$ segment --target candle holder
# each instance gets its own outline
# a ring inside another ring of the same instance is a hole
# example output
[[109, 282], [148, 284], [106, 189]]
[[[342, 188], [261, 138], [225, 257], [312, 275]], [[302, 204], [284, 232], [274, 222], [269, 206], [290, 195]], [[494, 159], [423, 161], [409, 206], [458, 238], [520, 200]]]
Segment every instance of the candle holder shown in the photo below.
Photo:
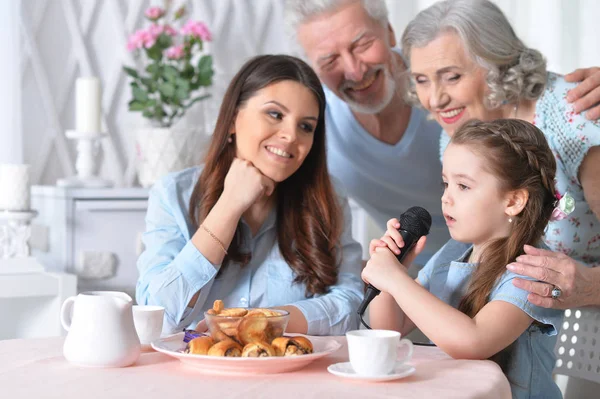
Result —
[[6, 222], [0, 225], [0, 274], [30, 273], [44, 271], [44, 267], [37, 262], [35, 258], [30, 256], [29, 240], [31, 236], [31, 220], [36, 217], [38, 213], [34, 210], [24, 211], [11, 211], [5, 210], [0, 212], [0, 221]]
[[100, 132], [91, 133], [85, 132], [81, 132], [74, 130], [66, 130], [66, 137], [77, 141], [77, 156], [76, 165], [77, 175], [69, 178], [61, 179], [57, 180], [57, 186], [64, 187], [97, 188], [105, 188], [113, 186], [113, 182], [95, 175], [95, 158], [98, 152], [99, 142], [102, 138], [106, 137], [108, 133]]

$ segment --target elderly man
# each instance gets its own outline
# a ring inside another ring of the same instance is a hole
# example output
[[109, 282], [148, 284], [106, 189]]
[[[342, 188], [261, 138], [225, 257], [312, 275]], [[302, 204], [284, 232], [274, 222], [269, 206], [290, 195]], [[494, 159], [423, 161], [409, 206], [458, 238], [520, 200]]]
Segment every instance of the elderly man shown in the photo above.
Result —
[[[388, 13], [384, 0], [287, 0], [285, 13], [287, 26], [295, 36], [324, 85], [327, 98], [328, 162], [331, 174], [342, 181], [349, 193], [383, 229], [388, 218], [400, 216], [409, 206], [418, 205], [428, 209], [432, 216], [433, 222], [426, 249], [416, 261], [422, 264], [450, 238], [441, 212], [440, 199], [442, 193], [439, 154], [439, 139], [441, 128], [437, 123], [427, 118], [424, 110], [412, 108], [403, 101], [403, 76], [406, 66], [396, 42], [395, 35], [388, 21]], [[576, 71], [567, 77], [574, 81], [585, 80], [571, 92], [577, 111], [597, 105], [586, 114], [590, 119], [600, 118], [600, 67]]]

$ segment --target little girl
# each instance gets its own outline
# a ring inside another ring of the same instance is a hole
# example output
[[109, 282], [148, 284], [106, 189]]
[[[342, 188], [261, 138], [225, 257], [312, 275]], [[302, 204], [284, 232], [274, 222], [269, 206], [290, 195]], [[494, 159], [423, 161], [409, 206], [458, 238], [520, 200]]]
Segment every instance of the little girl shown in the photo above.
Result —
[[[395, 329], [406, 335], [416, 326], [447, 354], [460, 359], [492, 359], [500, 365], [510, 382], [513, 398], [560, 398], [561, 394], [551, 375], [555, 360], [553, 350], [562, 316], [562, 311], [537, 307], [527, 301], [527, 292], [515, 287], [510, 281], [518, 276], [506, 270], [506, 266], [523, 254], [525, 245], [538, 245], [555, 206], [554, 185], [556, 162], [542, 132], [530, 123], [514, 119], [489, 122], [472, 121], [456, 131], [443, 156], [443, 185], [442, 208], [452, 239], [434, 255], [420, 272], [416, 280], [412, 280], [396, 257], [404, 243], [397, 230], [400, 226], [396, 219], [389, 220], [386, 234], [379, 240], [373, 240], [370, 245], [370, 259], [362, 273], [362, 279], [383, 291], [371, 304], [370, 317], [372, 328]], [[417, 245], [415, 253], [421, 252], [425, 241], [423, 237]]]

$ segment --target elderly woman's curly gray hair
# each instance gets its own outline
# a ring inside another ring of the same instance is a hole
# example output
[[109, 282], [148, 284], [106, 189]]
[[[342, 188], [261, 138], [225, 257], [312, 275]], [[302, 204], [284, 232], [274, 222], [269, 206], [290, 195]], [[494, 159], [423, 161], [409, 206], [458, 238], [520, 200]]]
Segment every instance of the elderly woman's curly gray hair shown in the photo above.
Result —
[[[487, 0], [446, 0], [437, 3], [422, 11], [409, 23], [402, 36], [403, 51], [409, 56], [411, 49], [424, 47], [444, 32], [453, 32], [457, 33], [467, 51], [476, 62], [488, 71], [486, 79], [490, 91], [484, 102], [488, 108], [495, 108], [506, 103], [517, 103], [519, 99], [535, 100], [540, 97], [545, 88], [547, 78], [546, 61], [539, 51], [527, 47], [516, 35], [505, 15], [495, 4]], [[414, 81], [410, 79], [407, 99], [411, 104], [420, 105], [416, 94]]]

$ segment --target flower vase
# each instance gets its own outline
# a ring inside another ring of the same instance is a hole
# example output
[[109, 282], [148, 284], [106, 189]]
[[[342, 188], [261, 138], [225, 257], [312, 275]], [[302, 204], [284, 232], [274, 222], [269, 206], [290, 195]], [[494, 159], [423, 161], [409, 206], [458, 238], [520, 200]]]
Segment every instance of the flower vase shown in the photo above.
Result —
[[137, 171], [139, 183], [143, 187], [150, 187], [161, 178], [169, 173], [185, 169], [197, 165], [201, 162], [207, 139], [200, 128], [143, 128], [136, 131], [136, 139]]

